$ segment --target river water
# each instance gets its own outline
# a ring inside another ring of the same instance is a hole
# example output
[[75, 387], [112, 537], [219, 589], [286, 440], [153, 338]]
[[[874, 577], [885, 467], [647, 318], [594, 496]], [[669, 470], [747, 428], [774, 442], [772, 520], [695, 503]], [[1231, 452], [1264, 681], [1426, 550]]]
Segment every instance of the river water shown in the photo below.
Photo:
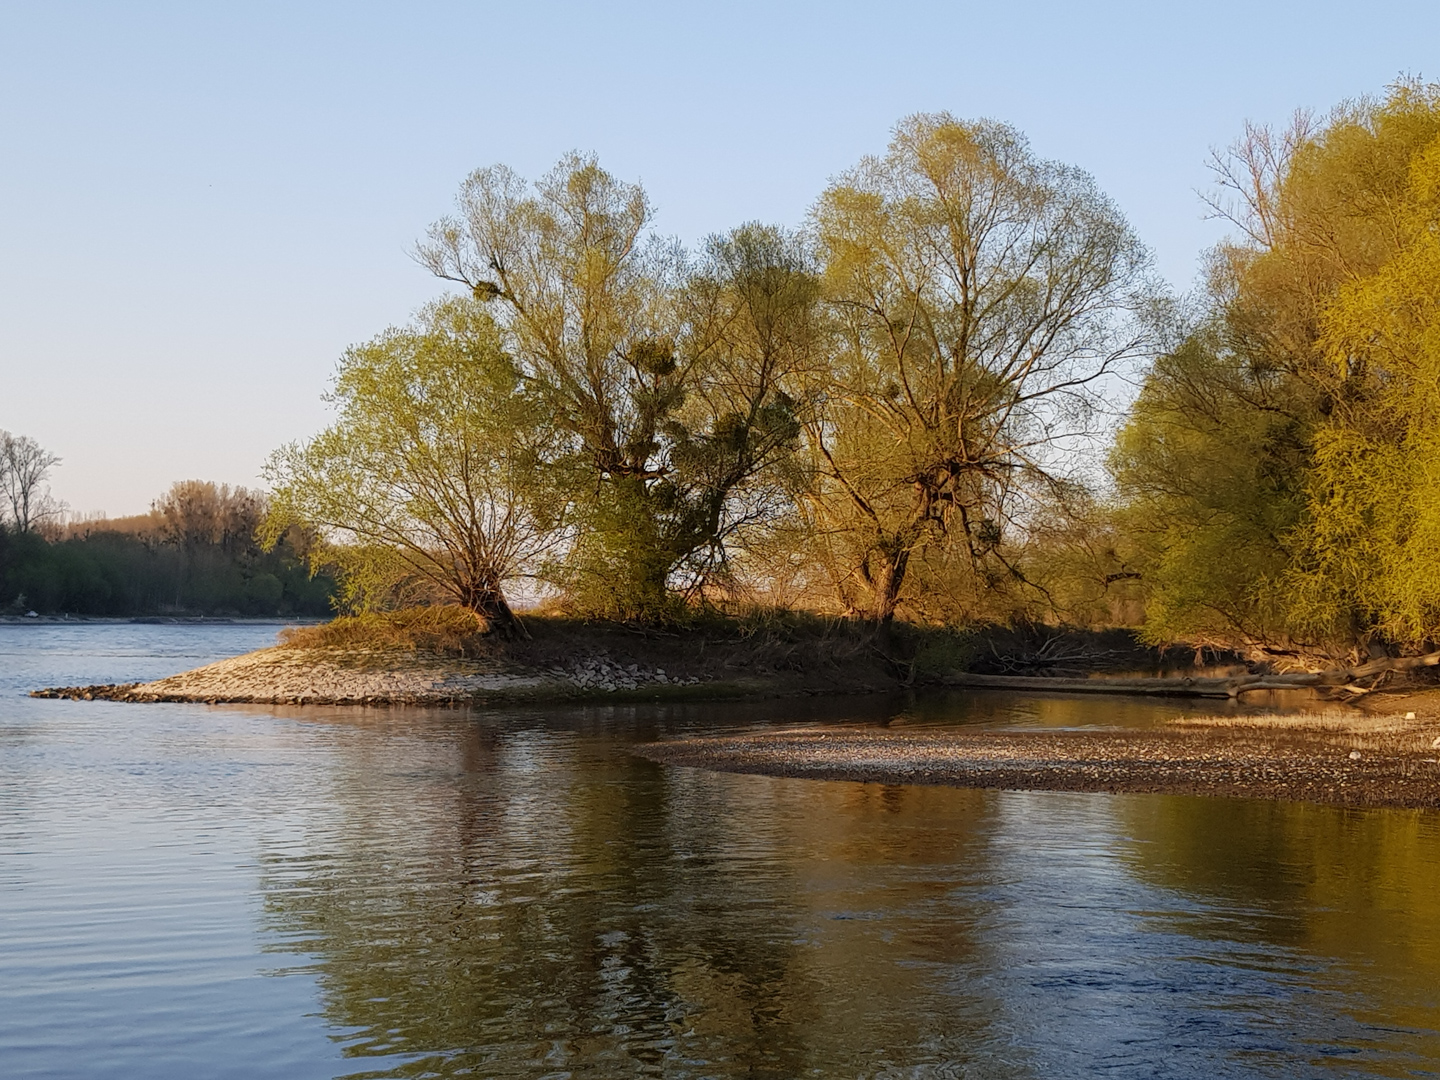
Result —
[[991, 792], [776, 779], [659, 767], [629, 752], [637, 741], [724, 727], [810, 723], [1136, 725], [1196, 706], [1179, 703], [979, 697], [531, 709], [510, 711], [285, 709], [32, 700], [22, 692], [38, 686], [154, 678], [272, 642], [276, 626], [0, 625], [0, 1075], [7, 1077], [1017, 1077], [1435, 1076], [1440, 1073], [1440, 814], [1185, 797]]

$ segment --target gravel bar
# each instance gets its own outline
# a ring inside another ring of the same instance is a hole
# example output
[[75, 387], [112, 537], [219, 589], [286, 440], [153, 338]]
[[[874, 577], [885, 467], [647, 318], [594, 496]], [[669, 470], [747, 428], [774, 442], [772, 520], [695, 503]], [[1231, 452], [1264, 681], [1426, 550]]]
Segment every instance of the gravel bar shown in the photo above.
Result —
[[912, 731], [825, 728], [694, 738], [643, 745], [636, 752], [654, 761], [670, 765], [794, 778], [1024, 790], [1127, 793], [1167, 793], [1303, 801], [1347, 806], [1432, 808], [1440, 805], [1440, 769], [1432, 724], [1423, 729], [1375, 734], [1249, 729], [1170, 730]]

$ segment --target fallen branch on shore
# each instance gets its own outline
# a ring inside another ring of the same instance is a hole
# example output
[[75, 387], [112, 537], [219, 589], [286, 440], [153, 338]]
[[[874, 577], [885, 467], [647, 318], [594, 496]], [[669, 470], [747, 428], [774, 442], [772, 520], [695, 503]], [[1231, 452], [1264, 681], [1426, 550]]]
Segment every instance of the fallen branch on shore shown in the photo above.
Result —
[[946, 686], [1023, 691], [1124, 694], [1237, 698], [1244, 693], [1269, 690], [1334, 689], [1355, 694], [1368, 693], [1375, 685], [1360, 685], [1366, 680], [1374, 680], [1389, 674], [1440, 666], [1440, 651], [1415, 657], [1384, 658], [1349, 668], [1315, 672], [1251, 674], [1229, 677], [1055, 678], [1035, 676], [989, 675], [955, 672], [942, 676], [940, 681]]

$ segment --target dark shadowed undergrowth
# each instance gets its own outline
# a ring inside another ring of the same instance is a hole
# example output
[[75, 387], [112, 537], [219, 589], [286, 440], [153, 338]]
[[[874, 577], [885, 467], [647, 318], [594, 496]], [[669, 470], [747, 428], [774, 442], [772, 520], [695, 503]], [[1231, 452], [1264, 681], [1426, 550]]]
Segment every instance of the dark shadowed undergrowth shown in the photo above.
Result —
[[1046, 674], [1162, 667], [1159, 651], [1140, 644], [1129, 630], [1095, 631], [1048, 627], [984, 627], [966, 631], [897, 621], [889, 625], [774, 607], [755, 606], [734, 611], [694, 610], [683, 622], [652, 625], [585, 619], [555, 609], [524, 614], [520, 637], [506, 641], [490, 633], [482, 617], [455, 606], [426, 606], [336, 618], [328, 624], [287, 630], [281, 637], [285, 647], [407, 650], [459, 657], [504, 657], [524, 664], [564, 666], [576, 656], [603, 654], [714, 678], [749, 675], [786, 675], [877, 687], [922, 684], [954, 671]]

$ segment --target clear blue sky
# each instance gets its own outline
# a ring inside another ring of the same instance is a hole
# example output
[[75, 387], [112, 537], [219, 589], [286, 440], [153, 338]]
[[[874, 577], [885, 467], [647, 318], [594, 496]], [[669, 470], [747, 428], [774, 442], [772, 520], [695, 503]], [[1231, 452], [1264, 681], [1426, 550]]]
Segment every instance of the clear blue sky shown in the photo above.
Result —
[[1440, 78], [1440, 3], [923, 3], [430, 3], [77, 3], [10, 0], [0, 6], [0, 428], [32, 435], [64, 458], [53, 487], [77, 511], [139, 512], [173, 480], [192, 477], [252, 485], [268, 451], [327, 422], [320, 396], [340, 351], [398, 321], [442, 289], [407, 254], [429, 222], [448, 211], [461, 178], [474, 167], [502, 161], [533, 177], [569, 149], [594, 150], [617, 175], [643, 180], [660, 210], [658, 227], [689, 242], [748, 219], [797, 224], [828, 178], [886, 144], [889, 128], [906, 113], [936, 110], [1005, 120], [1026, 131], [1039, 153], [1084, 166], [1120, 204], [1178, 289], [1192, 284], [1199, 253], [1223, 233], [1198, 202], [1209, 148], [1231, 143], [1247, 119], [1282, 123], [1297, 106], [1324, 109], [1347, 97], [1379, 91], [1400, 73]]

